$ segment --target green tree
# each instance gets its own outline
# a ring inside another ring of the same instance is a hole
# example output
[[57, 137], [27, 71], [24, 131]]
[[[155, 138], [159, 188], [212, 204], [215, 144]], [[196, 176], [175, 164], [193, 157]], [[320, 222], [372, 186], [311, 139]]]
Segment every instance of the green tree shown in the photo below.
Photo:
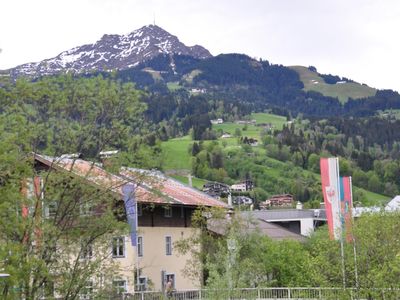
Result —
[[343, 176], [351, 176], [352, 174], [352, 170], [350, 162], [346, 159], [344, 158], [340, 158], [339, 161], [339, 165], [340, 175]]
[[320, 171], [319, 160], [320, 162], [320, 157], [314, 153], [311, 153], [308, 159], [308, 169], [314, 172], [319, 173]]
[[234, 136], [238, 138], [242, 136], [242, 132], [240, 128], [235, 128]]
[[[356, 284], [355, 273], [354, 247], [352, 243], [346, 243], [344, 248], [345, 252], [345, 264], [346, 286], [351, 287], [358, 287], [362, 290], [368, 289], [372, 298], [383, 298], [379, 290], [372, 290], [378, 288], [399, 288], [400, 264], [399, 254], [400, 244], [399, 233], [397, 229], [400, 224], [399, 213], [385, 213], [380, 213], [368, 214], [360, 216], [354, 223], [352, 232], [355, 241], [358, 281]], [[340, 287], [343, 283], [341, 266], [340, 243], [336, 241], [329, 240], [326, 228], [315, 233], [306, 245], [311, 256], [310, 272], [313, 277], [312, 284], [314, 285], [330, 287], [335, 286]], [[390, 291], [385, 296], [390, 298]]]
[[190, 150], [192, 156], [196, 156], [200, 151], [200, 148], [198, 143], [196, 142], [194, 142]]
[[[129, 152], [134, 136], [140, 132], [136, 129], [142, 122], [141, 115], [145, 107], [140, 101], [140, 93], [130, 84], [122, 84], [100, 77], [79, 79], [71, 76], [61, 76], [41, 79], [35, 82], [19, 80], [14, 84], [1, 89], [0, 98], [1, 109], [0, 118], [0, 268], [11, 275], [6, 284], [11, 287], [5, 297], [20, 299], [39, 299], [43, 288], [54, 286], [63, 299], [75, 299], [89, 280], [101, 273], [118, 272], [117, 267], [107, 262], [110, 250], [109, 243], [111, 235], [126, 230], [126, 224], [115, 217], [122, 213], [116, 207], [117, 200], [110, 187], [89, 185], [84, 177], [75, 176], [73, 172], [55, 171], [60, 168], [37, 168], [32, 152], [40, 152], [56, 157], [64, 153], [81, 153], [95, 161], [99, 156], [99, 151], [118, 148], [128, 158], [132, 160], [136, 154]], [[35, 193], [20, 193], [40, 177], [42, 181]], [[91, 246], [97, 251], [91, 259], [83, 259], [89, 255]], [[96, 218], [86, 216], [86, 213], [98, 212]], [[88, 176], [95, 164], [87, 170]], [[29, 216], [24, 213], [25, 209], [29, 209]]]
[[[226, 298], [226, 289], [250, 287], [289, 286], [305, 286], [310, 279], [308, 271], [309, 255], [299, 241], [273, 241], [256, 230], [248, 230], [248, 225], [257, 227], [257, 221], [236, 214], [230, 219], [226, 219], [222, 213], [217, 214], [201, 211], [196, 214], [201, 217], [202, 230], [197, 232], [187, 240], [182, 240], [177, 246], [183, 252], [195, 249], [200, 249], [195, 258], [186, 270], [190, 274], [198, 274], [196, 268], [191, 268], [195, 265], [202, 265], [206, 287], [216, 291], [213, 299]], [[210, 225], [220, 233], [218, 236], [207, 230], [205, 226]], [[208, 215], [208, 220], [203, 218]], [[218, 294], [219, 289], [223, 294]], [[197, 243], [201, 242], [202, 247]]]
[[383, 190], [382, 184], [380, 180], [377, 175], [373, 172], [370, 171], [372, 174], [369, 175], [368, 184], [368, 190], [369, 190], [376, 193], [381, 193]]
[[363, 188], [367, 188], [368, 186], [368, 177], [366, 173], [361, 170], [357, 169], [358, 170], [353, 171], [353, 175], [352, 177], [354, 184], [358, 186]]
[[399, 183], [400, 169], [397, 163], [393, 161], [386, 163], [385, 166], [384, 178], [386, 182], [392, 182]]

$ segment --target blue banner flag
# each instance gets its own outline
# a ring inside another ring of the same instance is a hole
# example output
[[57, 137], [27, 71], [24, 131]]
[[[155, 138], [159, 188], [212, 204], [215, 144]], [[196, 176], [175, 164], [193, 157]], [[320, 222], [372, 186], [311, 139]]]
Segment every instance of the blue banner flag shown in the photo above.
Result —
[[132, 246], [136, 246], [137, 244], [137, 209], [135, 195], [135, 185], [132, 183], [126, 183], [122, 188], [123, 196], [126, 212], [128, 224], [130, 225], [130, 230], [131, 242]]

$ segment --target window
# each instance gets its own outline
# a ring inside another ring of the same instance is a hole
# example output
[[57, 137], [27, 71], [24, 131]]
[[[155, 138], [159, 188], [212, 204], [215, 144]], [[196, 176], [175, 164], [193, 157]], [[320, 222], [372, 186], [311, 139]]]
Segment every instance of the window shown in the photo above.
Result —
[[114, 280], [113, 283], [113, 290], [118, 294], [126, 293], [127, 291], [126, 284], [126, 280]]
[[112, 239], [112, 255], [114, 258], [123, 257], [125, 256], [125, 248], [124, 237], [117, 237]]
[[93, 282], [91, 281], [87, 281], [84, 287], [80, 290], [79, 295], [79, 299], [92, 299], [93, 291]]
[[93, 248], [91, 243], [87, 243], [83, 242], [81, 244], [81, 249], [80, 256], [79, 258], [83, 260], [90, 259], [92, 258], [93, 254]]
[[49, 201], [45, 207], [45, 217], [48, 218], [54, 218], [56, 216], [57, 212], [58, 206], [56, 201]]
[[167, 273], [166, 276], [166, 282], [167, 286], [169, 281], [171, 284], [170, 283], [170, 288], [174, 290], [176, 285], [175, 282], [175, 274], [169, 273]]
[[164, 217], [171, 218], [172, 216], [172, 209], [169, 205], [168, 207], [164, 207]]
[[165, 237], [166, 245], [166, 255], [172, 255], [172, 240], [171, 236], [167, 236]]
[[137, 246], [137, 253], [139, 257], [142, 257], [143, 255], [143, 237], [141, 236], [138, 237]]
[[146, 291], [147, 289], [147, 277], [143, 276], [140, 276], [139, 279], [139, 284], [138, 291]]
[[88, 216], [92, 214], [92, 204], [87, 201], [83, 201], [85, 202], [81, 202], [79, 207], [80, 211], [80, 216]]

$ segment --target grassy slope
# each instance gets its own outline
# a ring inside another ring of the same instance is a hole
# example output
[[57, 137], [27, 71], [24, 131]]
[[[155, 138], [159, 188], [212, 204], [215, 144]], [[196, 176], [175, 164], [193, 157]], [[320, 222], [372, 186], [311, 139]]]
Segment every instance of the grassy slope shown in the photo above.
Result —
[[151, 68], [145, 68], [141, 71], [144, 71], [148, 73], [152, 76], [155, 81], [161, 81], [163, 80], [161, 75], [160, 71], [156, 71]]
[[[164, 169], [167, 170], [178, 170], [182, 169], [189, 170], [191, 169], [191, 158], [188, 151], [189, 147], [193, 142], [189, 136], [185, 136], [185, 137], [173, 139], [162, 143], [162, 148], [165, 156]], [[267, 158], [268, 166], [264, 166], [266, 169], [265, 173], [272, 177], [286, 180], [291, 180], [285, 178], [282, 171], [287, 164], [272, 158]], [[252, 119], [256, 119], [258, 123], [273, 123], [277, 128], [281, 128], [286, 121], [287, 120], [283, 117], [267, 114], [259, 113], [252, 115]], [[388, 197], [361, 189], [364, 192], [369, 203], [386, 203], [389, 199]], [[213, 129], [221, 128], [225, 131], [234, 133], [235, 128], [243, 128], [243, 125], [232, 123], [221, 124], [213, 125]], [[250, 136], [259, 138], [261, 128], [253, 125], [248, 125], [248, 130], [242, 132], [244, 136]], [[232, 147], [238, 147], [237, 138], [228, 138], [226, 139], [219, 139], [219, 142], [226, 141], [226, 150]], [[198, 178], [193, 178], [193, 187], [201, 188], [206, 181]], [[187, 177], [175, 175], [173, 177], [182, 182], [187, 184], [188, 180]], [[307, 170], [301, 170], [305, 174], [312, 174], [315, 178], [315, 180], [320, 180], [320, 176]], [[261, 147], [256, 147], [253, 149], [263, 155], [267, 152]], [[355, 190], [360, 188], [354, 187]]]
[[[301, 66], [290, 66], [290, 68], [294, 70], [299, 74], [300, 78], [304, 85], [304, 90], [309, 91], [311, 90], [319, 92], [326, 96], [337, 97], [343, 104], [350, 98], [356, 99], [361, 98], [372, 96], [376, 94], [376, 89], [356, 83], [330, 84], [326, 84], [323, 79], [317, 73], [312, 71], [305, 67]], [[318, 81], [318, 84], [313, 83], [312, 80]]]
[[[243, 130], [246, 126], [242, 124], [238, 124], [230, 122], [226, 122], [222, 124], [216, 124], [212, 126], [214, 130], [222, 129], [224, 133], [229, 133], [233, 135], [235, 133], [235, 129], [237, 128], [242, 129], [242, 136], [245, 136], [259, 139], [262, 127], [257, 126], [248, 124], [246, 130]], [[280, 116], [266, 113], [254, 113], [249, 117], [256, 120], [257, 124], [266, 123], [271, 123], [274, 127], [278, 129], [282, 129], [282, 126], [287, 122], [285, 117]], [[231, 139], [226, 139], [230, 145], [233, 140], [236, 142], [236, 139]]]
[[167, 86], [170, 92], [171, 91], [175, 91], [179, 89], [184, 88], [178, 84], [180, 83], [178, 82], [169, 82], [168, 81]]
[[184, 75], [183, 78], [186, 81], [191, 84], [193, 83], [193, 79], [203, 71], [196, 69], [194, 70], [193, 70], [189, 73]]
[[238, 128], [242, 130], [242, 136], [252, 137], [255, 138], [259, 138], [260, 134], [259, 133], [259, 128], [253, 125], [247, 125], [247, 129], [243, 131], [244, 125], [229, 122], [225, 122], [227, 123], [213, 125], [213, 129], [216, 130], [222, 129], [224, 133], [229, 133], [232, 135], [235, 133], [235, 129]]
[[391, 198], [383, 195], [377, 194], [373, 192], [365, 190], [365, 189], [354, 187], [355, 190], [359, 190], [363, 191], [368, 201], [368, 203], [371, 203], [371, 205], [385, 205], [389, 200], [390, 202]]
[[[194, 177], [192, 177], [192, 183], [193, 187], [194, 187], [201, 190], [203, 186], [207, 181], [207, 180], [202, 179]], [[184, 176], [177, 175], [173, 175], [170, 177], [174, 178], [179, 181], [185, 184], [188, 184], [188, 177]]]
[[189, 136], [184, 136], [186, 137], [171, 139], [161, 144], [164, 155], [164, 170], [174, 170], [183, 169], [190, 170], [191, 166], [189, 153], [188, 151], [189, 147], [193, 142]]
[[286, 117], [276, 115], [265, 113], [253, 113], [251, 116], [251, 118], [256, 120], [258, 124], [261, 123], [271, 123], [274, 127], [278, 129], [282, 129], [283, 125], [287, 123]]

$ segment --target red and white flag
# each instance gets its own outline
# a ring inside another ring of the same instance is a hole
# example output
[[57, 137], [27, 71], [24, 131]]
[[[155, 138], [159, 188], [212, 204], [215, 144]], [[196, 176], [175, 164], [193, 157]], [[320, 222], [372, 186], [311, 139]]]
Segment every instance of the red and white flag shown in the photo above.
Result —
[[340, 198], [339, 175], [339, 169], [338, 158], [321, 158], [320, 161], [321, 181], [327, 218], [330, 237], [332, 239], [340, 239], [342, 232], [341, 216], [340, 209], [341, 211]]

